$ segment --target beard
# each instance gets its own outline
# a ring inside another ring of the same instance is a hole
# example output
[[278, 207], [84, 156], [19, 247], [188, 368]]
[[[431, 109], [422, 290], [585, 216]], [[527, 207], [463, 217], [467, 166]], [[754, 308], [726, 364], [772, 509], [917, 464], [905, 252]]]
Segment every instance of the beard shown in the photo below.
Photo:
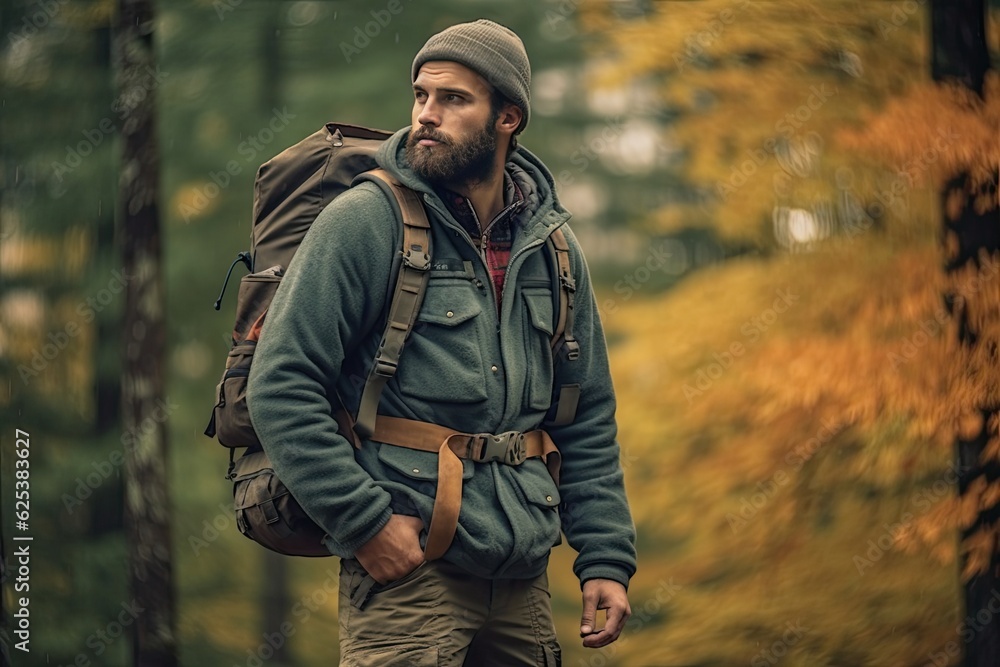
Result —
[[[411, 167], [420, 178], [434, 185], [469, 185], [484, 182], [491, 177], [495, 169], [494, 163], [497, 144], [497, 137], [491, 120], [466, 140], [457, 140], [446, 134], [426, 126], [411, 131], [406, 144], [406, 156]], [[441, 142], [434, 146], [422, 146], [417, 143], [423, 139], [430, 139]]]

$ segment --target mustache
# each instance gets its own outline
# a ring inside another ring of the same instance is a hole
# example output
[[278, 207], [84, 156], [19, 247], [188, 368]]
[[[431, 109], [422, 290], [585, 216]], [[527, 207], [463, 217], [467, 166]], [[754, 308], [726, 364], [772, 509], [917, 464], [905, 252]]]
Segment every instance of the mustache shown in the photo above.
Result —
[[414, 143], [424, 139], [428, 139], [447, 144], [451, 141], [447, 135], [440, 133], [425, 126], [421, 127], [411, 133], [410, 141]]

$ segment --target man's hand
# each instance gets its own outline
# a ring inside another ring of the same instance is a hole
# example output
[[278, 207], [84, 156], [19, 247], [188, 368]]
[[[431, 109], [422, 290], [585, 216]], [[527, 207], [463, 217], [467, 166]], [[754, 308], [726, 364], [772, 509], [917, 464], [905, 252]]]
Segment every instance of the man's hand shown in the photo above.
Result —
[[378, 584], [386, 584], [406, 576], [424, 561], [423, 553], [420, 547], [419, 535], [424, 525], [420, 517], [392, 514], [388, 522], [374, 537], [359, 548], [355, 553], [355, 557]]
[[[617, 640], [626, 622], [631, 615], [631, 611], [625, 587], [616, 581], [605, 579], [590, 579], [583, 584], [583, 611], [580, 630], [584, 646], [588, 648], [600, 648]], [[596, 612], [601, 609], [606, 609], [606, 622], [603, 629], [597, 630], [596, 623]]]

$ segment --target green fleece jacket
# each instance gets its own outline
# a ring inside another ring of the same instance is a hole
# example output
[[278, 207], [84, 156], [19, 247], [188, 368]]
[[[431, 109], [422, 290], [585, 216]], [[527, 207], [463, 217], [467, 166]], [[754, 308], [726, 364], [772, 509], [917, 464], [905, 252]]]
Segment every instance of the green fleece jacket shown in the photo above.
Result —
[[[431, 223], [433, 267], [417, 324], [404, 349], [398, 370], [381, 397], [380, 414], [427, 421], [465, 432], [528, 431], [539, 427], [558, 386], [579, 383], [582, 392], [575, 422], [546, 429], [562, 453], [561, 481], [557, 489], [541, 459], [529, 459], [519, 466], [463, 461], [463, 496], [457, 534], [444, 559], [479, 577], [536, 577], [546, 568], [550, 549], [561, 541], [560, 528], [578, 555], [573, 569], [580, 579], [607, 578], [627, 584], [636, 567], [635, 532], [625, 494], [616, 433], [615, 404], [606, 346], [583, 254], [566, 224], [569, 214], [558, 202], [551, 174], [538, 158], [520, 146], [505, 167], [527, 200], [518, 219], [499, 309], [486, 264], [463, 227], [455, 220], [437, 194], [407, 166], [404, 148], [409, 128], [401, 129], [382, 146], [376, 158], [380, 165], [422, 196]], [[385, 321], [394, 261], [402, 243], [402, 227], [381, 188], [364, 181], [331, 202], [315, 221], [292, 260], [269, 309], [249, 378], [248, 403], [253, 424], [277, 474], [309, 515], [328, 533], [325, 543], [333, 554], [348, 558], [384, 526], [393, 512], [419, 516], [429, 525], [436, 486], [436, 454], [368, 441], [357, 452], [339, 432], [331, 413], [337, 408], [335, 389], [355, 415]], [[554, 359], [549, 344], [557, 314], [545, 238], [561, 225], [568, 240], [576, 284], [573, 330], [582, 354], [577, 360]]]

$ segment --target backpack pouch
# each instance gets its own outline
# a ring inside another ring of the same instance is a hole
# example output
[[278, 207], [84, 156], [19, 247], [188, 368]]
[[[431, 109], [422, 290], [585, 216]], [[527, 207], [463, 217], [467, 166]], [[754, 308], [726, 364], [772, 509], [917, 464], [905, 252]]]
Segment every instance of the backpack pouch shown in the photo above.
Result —
[[262, 449], [251, 449], [236, 461], [234, 472], [234, 504], [237, 526], [241, 533], [250, 539], [278, 553], [294, 556], [317, 557], [327, 557], [332, 555], [322, 542], [325, 532], [308, 516], [274, 472], [269, 459]]
[[216, 436], [221, 444], [229, 448], [260, 447], [260, 443], [251, 422], [246, 400], [249, 371], [257, 341], [244, 341], [232, 349], [227, 358], [226, 367], [220, 382], [217, 386], [217, 402], [213, 415]]

